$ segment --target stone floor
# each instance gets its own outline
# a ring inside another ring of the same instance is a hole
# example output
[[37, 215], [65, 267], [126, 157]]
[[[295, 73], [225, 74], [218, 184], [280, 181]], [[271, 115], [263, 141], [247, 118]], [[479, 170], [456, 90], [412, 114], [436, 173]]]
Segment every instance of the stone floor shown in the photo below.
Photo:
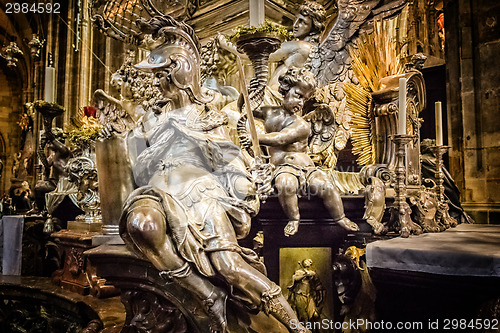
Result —
[[0, 288], [16, 286], [20, 286], [20, 289], [36, 292], [48, 293], [65, 299], [76, 304], [82, 301], [96, 312], [104, 325], [103, 333], [119, 333], [122, 327], [126, 316], [124, 307], [119, 297], [115, 297], [104, 299], [99, 299], [92, 296], [85, 296], [61, 289], [53, 284], [49, 278], [43, 277], [25, 277], [0, 275]]

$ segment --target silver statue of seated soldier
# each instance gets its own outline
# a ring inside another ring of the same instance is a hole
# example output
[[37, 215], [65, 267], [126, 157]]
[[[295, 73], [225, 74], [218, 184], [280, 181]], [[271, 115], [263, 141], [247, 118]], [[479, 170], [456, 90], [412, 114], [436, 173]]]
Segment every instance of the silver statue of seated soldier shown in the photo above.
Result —
[[265, 268], [253, 251], [239, 246], [237, 239], [246, 236], [250, 230], [251, 218], [259, 210], [259, 198], [247, 172], [248, 165], [239, 148], [231, 142], [226, 124], [228, 119], [210, 104], [211, 96], [200, 85], [200, 70], [199, 41], [192, 28], [167, 16], [162, 16], [138, 23], [144, 32], [152, 34], [158, 43], [146, 60], [136, 65], [136, 68], [154, 73], [158, 79], [163, 96], [170, 101], [171, 109], [158, 117], [156, 124], [147, 130], [139, 126], [129, 140], [134, 177], [139, 188], [132, 192], [126, 202], [120, 223], [120, 233], [126, 243], [146, 256], [165, 278], [176, 283], [195, 295], [211, 319], [211, 331], [224, 332], [228, 331], [225, 310], [228, 291], [212, 284], [210, 277], [221, 277], [231, 288], [232, 296], [264, 311], [278, 320], [291, 332], [310, 332], [301, 325], [291, 325], [298, 320], [278, 286], [266, 277]]

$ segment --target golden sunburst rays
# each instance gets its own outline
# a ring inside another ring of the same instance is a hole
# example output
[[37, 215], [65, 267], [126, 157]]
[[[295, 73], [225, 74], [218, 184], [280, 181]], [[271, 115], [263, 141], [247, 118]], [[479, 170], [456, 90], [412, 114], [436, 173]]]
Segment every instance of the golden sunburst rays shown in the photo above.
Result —
[[400, 55], [400, 49], [398, 41], [398, 19], [374, 22], [374, 31], [370, 34], [363, 34], [358, 39], [355, 46], [350, 48], [350, 53], [352, 60], [352, 68], [356, 75], [361, 85], [366, 89], [371, 92], [379, 90], [380, 84], [380, 79], [388, 76], [400, 74], [404, 72], [404, 67]]
[[343, 85], [347, 96], [347, 105], [351, 112], [351, 120], [350, 124], [352, 133], [351, 139], [353, 147], [353, 153], [358, 156], [357, 160], [360, 165], [365, 165], [375, 163], [374, 125], [374, 116], [372, 112], [372, 100], [371, 93], [380, 90], [380, 82], [382, 78], [403, 73], [404, 67], [401, 58], [400, 25], [405, 16], [400, 16], [391, 20], [379, 21], [374, 22], [372, 34], [363, 34], [357, 40], [355, 46], [350, 48], [350, 55], [352, 59], [352, 68], [361, 85], [347, 84]]
[[374, 128], [374, 119], [371, 113], [372, 98], [370, 93], [361, 87], [347, 82], [344, 86], [344, 90], [347, 96], [347, 106], [351, 112], [351, 120], [350, 124], [351, 128], [351, 139], [353, 147], [352, 151], [357, 157], [358, 165], [366, 165], [375, 163], [375, 150], [373, 134]]

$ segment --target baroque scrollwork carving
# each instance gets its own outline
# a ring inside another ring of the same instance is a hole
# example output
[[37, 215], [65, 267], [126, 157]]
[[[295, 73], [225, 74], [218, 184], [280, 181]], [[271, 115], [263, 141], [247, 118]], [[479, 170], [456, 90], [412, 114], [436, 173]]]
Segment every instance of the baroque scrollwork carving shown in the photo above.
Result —
[[381, 222], [384, 215], [386, 206], [385, 203], [385, 194], [386, 194], [384, 182], [380, 178], [374, 177], [370, 177], [368, 186], [366, 186], [365, 191], [365, 212], [363, 218], [372, 227], [375, 234], [380, 234], [386, 231], [384, 226]]
[[127, 316], [123, 331], [130, 333], [138, 332], [159, 333], [188, 333], [188, 325], [184, 316], [180, 310], [167, 300], [147, 291], [127, 291], [122, 294], [122, 301], [127, 310]]
[[187, 0], [179, 1], [171, 0], [167, 1], [151, 0], [125, 1], [113, 0], [109, 1], [97, 0], [92, 0], [89, 6], [91, 19], [101, 31], [108, 36], [121, 41], [134, 44], [138, 44], [140, 39], [141, 32], [135, 23], [138, 16], [146, 19], [155, 16], [163, 16], [167, 14], [179, 19], [185, 19], [192, 16], [199, 6], [199, 0]]
[[415, 222], [419, 224], [424, 232], [436, 232], [443, 231], [445, 228], [437, 223], [436, 219], [436, 215], [439, 206], [438, 201], [436, 197], [436, 193], [432, 190], [427, 188], [423, 188], [418, 192], [418, 196], [411, 196], [410, 201], [414, 207], [413, 218]]
[[100, 214], [100, 197], [98, 191], [97, 169], [93, 160], [87, 157], [81, 156], [79, 157], [73, 158], [68, 162], [67, 169], [70, 181], [76, 184], [78, 191], [77, 198], [80, 208], [85, 212], [85, 216], [77, 216], [76, 221], [95, 222], [100, 222], [101, 219]]
[[82, 249], [78, 248], [71, 248], [69, 252], [68, 250], [66, 254], [67, 256], [66, 261], [69, 268], [68, 271], [75, 277], [81, 274], [85, 271], [85, 260]]
[[12, 41], [8, 45], [3, 48], [2, 49], [2, 54], [0, 54], [0, 56], [6, 60], [7, 61], [7, 65], [10, 69], [16, 67], [20, 57], [24, 55], [22, 51], [18, 46], [17, 43]]

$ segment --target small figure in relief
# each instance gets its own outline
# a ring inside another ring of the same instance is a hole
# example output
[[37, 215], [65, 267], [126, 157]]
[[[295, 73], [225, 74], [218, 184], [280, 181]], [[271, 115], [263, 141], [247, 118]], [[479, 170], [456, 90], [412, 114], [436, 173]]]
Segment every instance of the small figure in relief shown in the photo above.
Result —
[[[278, 198], [289, 220], [284, 230], [286, 236], [294, 235], [298, 230], [300, 219], [298, 204], [298, 195], [313, 194], [323, 199], [325, 205], [334, 221], [344, 228], [350, 231], [358, 231], [358, 226], [345, 217], [341, 198], [335, 186], [327, 175], [322, 170], [315, 166], [307, 152], [308, 140], [311, 135], [311, 124], [302, 117], [302, 109], [305, 102], [313, 96], [316, 86], [316, 81], [311, 73], [303, 69], [292, 68], [279, 78], [279, 91], [283, 96], [283, 104], [279, 106], [265, 106], [254, 111], [254, 116], [264, 121], [266, 133], [258, 136], [260, 144], [268, 146], [272, 164], [276, 166], [273, 180], [278, 192]], [[316, 112], [320, 112], [325, 108], [319, 108]]]
[[289, 291], [288, 300], [294, 310], [297, 314], [299, 321], [304, 322], [317, 322], [321, 321], [322, 315], [322, 307], [324, 302], [326, 291], [321, 282], [316, 272], [312, 268], [313, 261], [310, 259], [306, 259], [301, 262], [299, 261], [300, 268], [294, 272], [292, 285], [288, 287]]

